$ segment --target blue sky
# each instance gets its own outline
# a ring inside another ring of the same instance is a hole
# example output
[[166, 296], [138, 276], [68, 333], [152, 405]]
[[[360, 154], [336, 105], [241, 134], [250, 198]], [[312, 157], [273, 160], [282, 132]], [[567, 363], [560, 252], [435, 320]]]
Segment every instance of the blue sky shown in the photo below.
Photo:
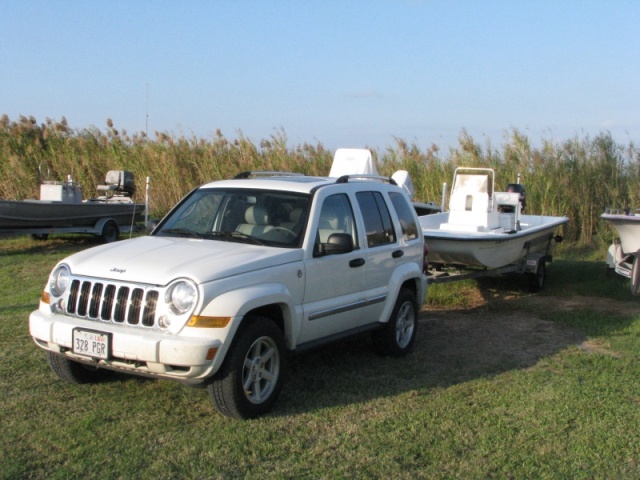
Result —
[[640, 140], [640, 1], [498, 0], [242, 1], [150, 1], [0, 0], [0, 112], [17, 121], [18, 115], [33, 116], [40, 122], [65, 116], [71, 128], [106, 127], [106, 118], [129, 133], [149, 131], [208, 138], [219, 128], [228, 139], [241, 133], [255, 142], [284, 130], [290, 145], [321, 142], [328, 148], [367, 146], [382, 149], [395, 145], [394, 136], [426, 148], [433, 143], [444, 149], [454, 145], [463, 128], [479, 143], [500, 147], [511, 128], [526, 134], [535, 145], [541, 139], [563, 140], [608, 132], [621, 144]]

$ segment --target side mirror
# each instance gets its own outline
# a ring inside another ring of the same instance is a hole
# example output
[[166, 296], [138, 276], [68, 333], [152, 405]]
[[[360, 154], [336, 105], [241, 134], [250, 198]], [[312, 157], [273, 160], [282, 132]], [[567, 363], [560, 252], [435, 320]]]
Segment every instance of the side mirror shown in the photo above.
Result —
[[316, 254], [313, 256], [319, 256], [335, 254], [341, 254], [350, 252], [354, 249], [352, 236], [345, 233], [333, 233], [328, 237], [327, 242], [318, 244]]
[[146, 227], [146, 229], [147, 233], [151, 233], [157, 226], [159, 224], [159, 220], [155, 219], [150, 219], [147, 224]]

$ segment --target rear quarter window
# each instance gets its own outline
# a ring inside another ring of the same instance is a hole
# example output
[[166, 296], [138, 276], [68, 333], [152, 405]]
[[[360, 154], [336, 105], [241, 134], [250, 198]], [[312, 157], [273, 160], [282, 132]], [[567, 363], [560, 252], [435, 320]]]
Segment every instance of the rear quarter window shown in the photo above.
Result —
[[405, 197], [401, 194], [397, 192], [390, 192], [389, 195], [393, 206], [399, 219], [404, 240], [409, 241], [418, 238], [418, 230], [412, 210], [412, 208], [408, 203]]
[[380, 192], [366, 191], [368, 192], [357, 192], [356, 196], [363, 218], [365, 224], [368, 247], [372, 247], [394, 243], [396, 242], [396, 237], [389, 210]]

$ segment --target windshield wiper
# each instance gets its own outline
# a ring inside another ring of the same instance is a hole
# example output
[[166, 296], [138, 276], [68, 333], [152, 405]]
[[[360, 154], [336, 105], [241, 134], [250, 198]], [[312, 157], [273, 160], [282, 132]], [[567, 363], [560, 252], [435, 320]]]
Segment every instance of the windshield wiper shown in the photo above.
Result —
[[254, 243], [258, 245], [264, 245], [264, 243], [255, 237], [241, 232], [235, 231], [228, 232], [222, 231], [212, 231], [202, 236], [205, 238], [219, 238], [229, 240], [247, 240]]
[[157, 233], [175, 236], [191, 238], [200, 238], [200, 235], [196, 232], [187, 229], [181, 228], [174, 228], [170, 229], [164, 229]]

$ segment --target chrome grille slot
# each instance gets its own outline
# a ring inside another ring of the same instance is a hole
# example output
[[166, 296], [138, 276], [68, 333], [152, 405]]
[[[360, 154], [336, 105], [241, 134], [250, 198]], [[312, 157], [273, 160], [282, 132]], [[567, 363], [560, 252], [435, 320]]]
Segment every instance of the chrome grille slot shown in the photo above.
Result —
[[92, 290], [91, 299], [89, 310], [89, 318], [98, 318], [99, 307], [102, 296], [103, 285], [100, 283], [95, 283]]
[[87, 304], [89, 300], [89, 295], [91, 284], [85, 281], [82, 284], [80, 291], [80, 295], [77, 307], [77, 311], [78, 315], [82, 316], [86, 316], [87, 312]]
[[71, 283], [66, 310], [68, 314], [93, 320], [147, 327], [154, 327], [157, 301], [159, 297], [159, 291], [152, 289], [148, 289], [138, 286], [132, 287], [123, 285], [75, 279]]
[[113, 308], [113, 304], [115, 296], [116, 288], [114, 285], [107, 285], [102, 303], [101, 314], [101, 320], [110, 320], [111, 318]]
[[148, 291], [143, 314], [142, 324], [145, 326], [152, 326], [154, 325], [157, 300], [160, 294], [156, 291]]
[[117, 292], [116, 303], [114, 314], [114, 320], [120, 323], [124, 322], [127, 306], [127, 302], [129, 295], [129, 287], [120, 287]]

